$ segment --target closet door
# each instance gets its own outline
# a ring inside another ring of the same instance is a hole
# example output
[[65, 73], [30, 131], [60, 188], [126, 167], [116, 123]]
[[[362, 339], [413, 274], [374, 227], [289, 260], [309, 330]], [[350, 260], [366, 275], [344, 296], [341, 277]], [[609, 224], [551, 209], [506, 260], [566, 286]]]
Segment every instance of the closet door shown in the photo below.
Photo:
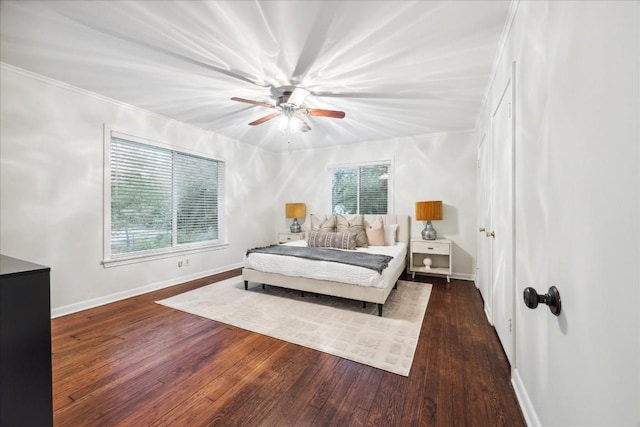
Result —
[[484, 300], [485, 312], [489, 321], [493, 323], [492, 316], [492, 301], [490, 289], [491, 278], [490, 277], [491, 266], [490, 261], [490, 247], [486, 232], [489, 228], [490, 220], [490, 187], [491, 179], [490, 156], [490, 141], [491, 135], [489, 134], [484, 136], [479, 146], [478, 153], [477, 175], [478, 183], [478, 222], [477, 257], [476, 280], [476, 284]]
[[493, 324], [507, 356], [513, 367], [514, 359], [514, 266], [514, 160], [513, 121], [512, 107], [513, 99], [513, 79], [511, 74], [506, 84], [491, 119], [492, 143], [492, 175], [491, 210], [489, 234], [491, 258], [491, 275], [492, 311]]

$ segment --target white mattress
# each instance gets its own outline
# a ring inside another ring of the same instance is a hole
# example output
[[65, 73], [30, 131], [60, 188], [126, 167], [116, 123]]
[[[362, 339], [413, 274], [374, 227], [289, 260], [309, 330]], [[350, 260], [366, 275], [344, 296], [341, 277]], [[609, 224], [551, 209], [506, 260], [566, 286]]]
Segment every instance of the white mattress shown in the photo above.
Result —
[[[253, 253], [248, 257], [244, 256], [244, 267], [264, 272], [275, 273], [291, 276], [333, 281], [369, 287], [384, 288], [393, 279], [392, 274], [405, 260], [407, 248], [405, 243], [400, 242], [393, 246], [373, 246], [366, 248], [356, 248], [360, 252], [388, 255], [393, 257], [386, 269], [380, 274], [373, 270], [367, 268], [332, 262], [310, 260], [297, 257], [258, 253]], [[286, 243], [286, 245], [297, 246], [308, 246], [305, 240]]]

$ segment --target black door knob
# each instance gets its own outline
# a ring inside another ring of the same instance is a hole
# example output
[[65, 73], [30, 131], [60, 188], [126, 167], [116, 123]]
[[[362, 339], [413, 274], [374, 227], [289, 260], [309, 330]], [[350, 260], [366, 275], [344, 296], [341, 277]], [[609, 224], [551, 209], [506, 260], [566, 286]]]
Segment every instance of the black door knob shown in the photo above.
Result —
[[561, 300], [559, 291], [555, 286], [551, 286], [547, 294], [540, 295], [534, 288], [530, 287], [525, 288], [523, 294], [524, 302], [527, 307], [534, 309], [541, 303], [548, 305], [551, 311], [554, 315], [559, 316], [561, 309]]

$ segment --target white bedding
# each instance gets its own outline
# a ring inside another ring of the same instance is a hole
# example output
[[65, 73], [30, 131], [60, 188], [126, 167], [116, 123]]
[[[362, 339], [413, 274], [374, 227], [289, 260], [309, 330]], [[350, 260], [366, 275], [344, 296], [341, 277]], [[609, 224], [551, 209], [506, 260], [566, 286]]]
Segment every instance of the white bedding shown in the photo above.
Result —
[[[384, 288], [391, 280], [395, 280], [390, 276], [405, 259], [407, 251], [406, 243], [399, 242], [392, 246], [371, 246], [367, 248], [358, 247], [356, 251], [388, 255], [393, 257], [386, 269], [380, 274], [373, 270], [362, 267], [330, 262], [310, 260], [302, 258], [259, 253], [252, 253], [248, 258], [245, 254], [243, 262], [245, 268], [272, 273], [277, 273], [291, 276], [333, 281], [369, 287]], [[293, 246], [308, 246], [305, 240], [291, 242], [285, 244]]]

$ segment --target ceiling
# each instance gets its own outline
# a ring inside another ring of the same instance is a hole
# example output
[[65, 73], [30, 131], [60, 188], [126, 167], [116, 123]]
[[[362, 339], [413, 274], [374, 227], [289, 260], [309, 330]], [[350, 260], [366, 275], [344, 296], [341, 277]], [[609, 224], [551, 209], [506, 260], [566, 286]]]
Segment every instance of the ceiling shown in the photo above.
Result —
[[302, 148], [346, 144], [380, 139], [470, 129], [475, 125], [510, 5], [509, 1], [323, 1], [33, 1], [1, 1], [0, 6], [0, 61], [172, 118], [276, 152], [288, 148], [287, 140], [274, 120], [253, 127], [247, 124], [273, 111], [267, 108], [231, 101], [231, 96], [273, 103], [271, 88], [286, 85], [299, 85], [312, 92], [305, 102], [306, 107], [346, 111], [346, 118], [308, 117], [312, 131], [298, 135], [290, 142]]

